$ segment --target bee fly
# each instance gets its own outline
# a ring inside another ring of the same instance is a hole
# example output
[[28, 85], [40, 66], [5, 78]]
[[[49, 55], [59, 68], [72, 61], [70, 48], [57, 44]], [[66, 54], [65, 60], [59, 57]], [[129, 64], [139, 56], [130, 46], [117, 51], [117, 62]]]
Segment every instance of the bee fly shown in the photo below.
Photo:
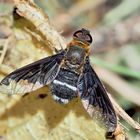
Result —
[[117, 123], [116, 115], [113, 107], [104, 87], [95, 72], [92, 68], [90, 64], [89, 55], [90, 50], [89, 46], [92, 42], [92, 38], [88, 30], [83, 29], [76, 31], [73, 35], [73, 39], [68, 45], [66, 49], [54, 55], [45, 58], [28, 65], [16, 70], [7, 76], [1, 81], [1, 85], [6, 89], [9, 94], [21, 93], [25, 93], [33, 91], [46, 85], [49, 85], [53, 97], [56, 101], [60, 103], [67, 104], [69, 101], [78, 96], [80, 96], [82, 102], [88, 113], [90, 108], [93, 114], [98, 111], [100, 116], [103, 118], [108, 134], [112, 134], [115, 131]]

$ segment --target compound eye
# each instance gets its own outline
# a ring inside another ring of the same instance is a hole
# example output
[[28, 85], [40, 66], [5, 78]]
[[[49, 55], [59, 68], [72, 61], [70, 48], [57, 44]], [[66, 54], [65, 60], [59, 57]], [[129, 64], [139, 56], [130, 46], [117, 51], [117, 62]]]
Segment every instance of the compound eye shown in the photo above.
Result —
[[92, 38], [90, 34], [89, 34], [85, 36], [85, 40], [89, 43], [92, 43]]
[[77, 32], [73, 35], [77, 38], [82, 38], [82, 32], [78, 31], [80, 32]]
[[88, 43], [90, 40], [90, 39], [89, 35], [87, 35], [86, 34], [85, 39]]

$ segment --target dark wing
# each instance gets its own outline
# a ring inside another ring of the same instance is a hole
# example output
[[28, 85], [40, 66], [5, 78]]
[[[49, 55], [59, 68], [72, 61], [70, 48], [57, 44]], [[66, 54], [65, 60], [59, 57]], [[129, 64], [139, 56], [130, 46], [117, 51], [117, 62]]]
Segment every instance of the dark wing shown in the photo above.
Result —
[[83, 72], [79, 78], [78, 84], [77, 86], [79, 93], [80, 96], [83, 104], [87, 111], [92, 117], [95, 116], [100, 119], [104, 122], [108, 132], [114, 132], [117, 124], [117, 120], [115, 112], [111, 102], [107, 94], [105, 89], [102, 84], [95, 72], [92, 68], [89, 61], [89, 59], [87, 56], [86, 62], [83, 68]]
[[55, 55], [48, 57], [42, 59], [33, 63], [16, 70], [7, 76], [1, 81], [1, 85], [0, 88], [2, 92], [5, 92], [9, 94], [21, 93], [22, 94], [33, 91], [46, 85], [50, 83], [54, 80], [58, 73], [60, 69], [61, 63], [65, 55], [65, 51], [63, 51]]

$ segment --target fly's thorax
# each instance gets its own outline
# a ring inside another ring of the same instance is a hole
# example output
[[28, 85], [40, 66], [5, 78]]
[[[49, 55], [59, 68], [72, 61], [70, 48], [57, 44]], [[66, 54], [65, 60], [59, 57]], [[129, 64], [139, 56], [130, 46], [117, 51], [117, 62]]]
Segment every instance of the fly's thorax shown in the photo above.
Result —
[[68, 66], [70, 68], [76, 69], [81, 67], [84, 63], [86, 55], [86, 50], [83, 48], [79, 46], [75, 45], [76, 46], [72, 46], [68, 48], [67, 53], [65, 58], [65, 62], [66, 66]]

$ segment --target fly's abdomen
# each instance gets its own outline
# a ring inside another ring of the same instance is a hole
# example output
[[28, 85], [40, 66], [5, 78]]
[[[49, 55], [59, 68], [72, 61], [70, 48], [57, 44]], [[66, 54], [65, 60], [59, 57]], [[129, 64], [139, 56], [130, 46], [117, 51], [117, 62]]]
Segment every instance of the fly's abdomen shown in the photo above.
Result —
[[51, 91], [53, 95], [53, 98], [57, 101], [61, 103], [67, 104], [65, 103], [67, 103], [72, 99], [76, 97], [77, 97], [77, 86], [78, 76], [79, 78], [78, 74], [74, 73], [76, 72], [69, 71], [71, 70], [61, 68], [59, 73], [57, 77], [55, 79], [51, 84]]

